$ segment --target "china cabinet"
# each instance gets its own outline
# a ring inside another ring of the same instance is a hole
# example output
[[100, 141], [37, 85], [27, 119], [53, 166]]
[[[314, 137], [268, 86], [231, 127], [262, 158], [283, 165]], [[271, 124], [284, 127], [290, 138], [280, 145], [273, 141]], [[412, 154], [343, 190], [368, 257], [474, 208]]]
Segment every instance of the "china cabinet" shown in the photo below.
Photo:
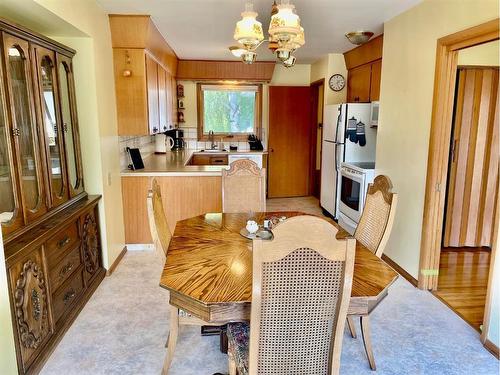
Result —
[[36, 374], [105, 275], [102, 265], [98, 217], [98, 203], [101, 196], [88, 196], [84, 189], [82, 165], [80, 149], [72, 59], [75, 53], [72, 49], [18, 25], [0, 19], [0, 221], [4, 241], [4, 248], [19, 374]]

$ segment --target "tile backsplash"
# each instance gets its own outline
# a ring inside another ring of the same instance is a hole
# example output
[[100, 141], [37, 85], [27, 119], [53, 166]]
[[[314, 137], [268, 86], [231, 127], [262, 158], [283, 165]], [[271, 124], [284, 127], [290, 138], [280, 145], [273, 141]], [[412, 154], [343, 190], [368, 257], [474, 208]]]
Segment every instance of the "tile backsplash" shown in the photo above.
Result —
[[120, 161], [121, 169], [127, 169], [129, 162], [128, 155], [126, 149], [127, 147], [134, 148], [139, 148], [142, 158], [144, 159], [154, 153], [155, 144], [154, 141], [154, 136], [120, 136]]
[[[198, 150], [203, 149], [210, 148], [211, 144], [210, 142], [200, 141], [197, 140], [197, 128], [181, 128], [184, 132], [184, 139], [186, 143], [186, 147], [189, 149], [196, 149]], [[245, 151], [249, 150], [249, 146], [248, 142], [236, 142], [224, 141], [224, 148], [228, 150], [230, 145], [237, 145], [239, 151]], [[214, 139], [215, 142], [220, 142], [220, 137], [215, 136]]]

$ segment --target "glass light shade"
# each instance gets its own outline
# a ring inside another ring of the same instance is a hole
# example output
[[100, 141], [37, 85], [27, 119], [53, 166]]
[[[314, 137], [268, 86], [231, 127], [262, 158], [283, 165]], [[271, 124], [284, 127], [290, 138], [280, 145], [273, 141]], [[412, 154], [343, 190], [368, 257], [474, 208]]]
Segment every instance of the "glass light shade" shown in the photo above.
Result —
[[289, 47], [294, 50], [298, 49], [299, 48], [305, 44], [305, 36], [303, 27], [300, 27], [300, 31], [289, 43]]
[[291, 52], [289, 49], [282, 48], [278, 48], [276, 51], [276, 54], [279, 60], [283, 62], [284, 61], [288, 60], [290, 58]]
[[294, 66], [296, 61], [296, 57], [292, 55], [287, 60], [283, 61], [283, 65], [288, 68], [292, 67]]
[[249, 51], [247, 51], [241, 55], [241, 57], [242, 61], [246, 64], [251, 64], [254, 62], [255, 62], [257, 54], [255, 52]]
[[234, 35], [234, 39], [236, 40], [248, 49], [257, 47], [264, 38], [262, 27], [262, 25], [256, 18], [258, 14], [253, 11], [253, 5], [247, 2], [245, 11], [241, 13], [242, 20], [238, 21], [235, 28]]
[[280, 41], [285, 42], [289, 41], [293, 38], [300, 33], [300, 19], [298, 15], [294, 13], [294, 5], [289, 4], [288, 0], [284, 0], [278, 7], [278, 13], [273, 15], [271, 18], [269, 29], [269, 34], [274, 37]]
[[229, 47], [230, 52], [236, 57], [239, 58], [244, 54], [247, 50], [238, 46], [233, 46]]

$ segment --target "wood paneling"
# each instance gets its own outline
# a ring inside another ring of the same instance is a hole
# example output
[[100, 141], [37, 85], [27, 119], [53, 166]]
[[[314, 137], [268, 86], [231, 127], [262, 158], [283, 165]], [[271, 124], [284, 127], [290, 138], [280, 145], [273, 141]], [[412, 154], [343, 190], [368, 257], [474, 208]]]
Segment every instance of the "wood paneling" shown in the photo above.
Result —
[[454, 127], [452, 142], [452, 151], [448, 184], [447, 205], [443, 243], [445, 247], [459, 247], [466, 246], [477, 247], [484, 246], [491, 247], [498, 188], [498, 156], [499, 152], [498, 137], [498, 68], [469, 68], [459, 70], [457, 97], [455, 106]]
[[250, 65], [244, 64], [239, 61], [216, 61], [194, 60], [179, 60], [178, 64], [177, 77], [178, 80], [235, 80], [254, 81], [267, 82], [271, 81], [275, 66], [275, 62], [256, 62]]
[[305, 196], [309, 194], [310, 161], [311, 144], [310, 97], [310, 87], [272, 86], [269, 89], [269, 138], [269, 183], [268, 192], [269, 198], [300, 196]]
[[[222, 208], [222, 196], [221, 177], [166, 177], [155, 177], [161, 189], [162, 199], [171, 231], [173, 232], [177, 221], [209, 212], [220, 212]], [[122, 189], [124, 210], [125, 240], [127, 244], [144, 244], [153, 243], [148, 224], [147, 202], [148, 190], [150, 189], [152, 177], [137, 177], [122, 177]]]
[[452, 125], [453, 105], [458, 59], [458, 50], [480, 44], [499, 39], [500, 35], [498, 22], [498, 18], [483, 24], [449, 35], [438, 40], [436, 52], [436, 60], [433, 104], [429, 142], [426, 184], [423, 219], [422, 226], [419, 279], [419, 288], [426, 289], [433, 289], [437, 288], [439, 263], [442, 239], [446, 192], [445, 185], [448, 173], [449, 151]]
[[177, 57], [175, 53], [165, 40], [152, 21], [149, 15], [109, 15], [109, 19], [111, 31], [112, 43], [112, 48], [139, 49], [147, 50], [152, 54], [161, 62], [171, 75], [175, 76], [177, 71]]
[[483, 321], [491, 253], [489, 250], [478, 248], [445, 248], [441, 253], [439, 279], [438, 289], [434, 293], [459, 315], [466, 321], [479, 331]]
[[345, 62], [348, 70], [352, 69], [358, 66], [372, 62], [376, 60], [382, 59], [383, 41], [383, 34], [372, 39], [367, 43], [344, 53]]

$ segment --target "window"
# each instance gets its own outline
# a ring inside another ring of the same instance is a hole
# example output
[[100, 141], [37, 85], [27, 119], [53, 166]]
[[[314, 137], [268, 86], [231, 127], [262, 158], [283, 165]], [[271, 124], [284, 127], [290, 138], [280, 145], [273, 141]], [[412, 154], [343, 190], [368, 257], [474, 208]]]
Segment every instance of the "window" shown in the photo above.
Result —
[[261, 119], [260, 109], [261, 105], [261, 85], [231, 85], [209, 84], [198, 84], [198, 139], [203, 140], [208, 139], [209, 133], [212, 130], [216, 137], [226, 137], [231, 136], [235, 139], [240, 140], [246, 140], [249, 134], [254, 134], [260, 137]]

